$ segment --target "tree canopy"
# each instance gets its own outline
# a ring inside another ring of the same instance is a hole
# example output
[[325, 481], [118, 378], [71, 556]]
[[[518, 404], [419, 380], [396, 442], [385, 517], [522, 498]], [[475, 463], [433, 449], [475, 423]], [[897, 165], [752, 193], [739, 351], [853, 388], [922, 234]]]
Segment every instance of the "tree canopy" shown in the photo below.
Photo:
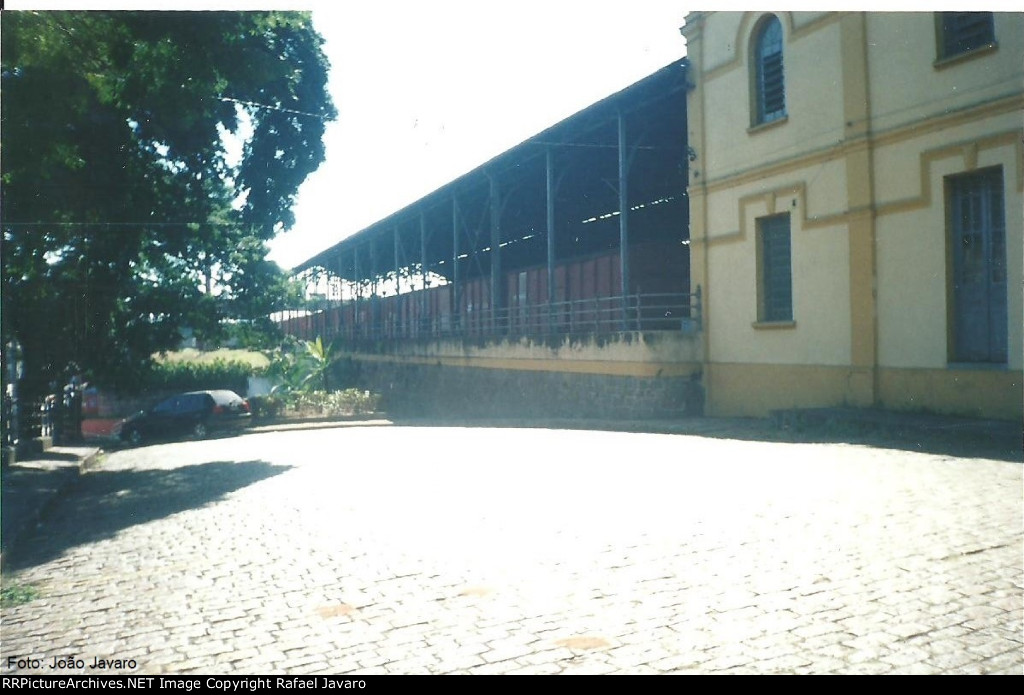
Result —
[[[128, 378], [145, 364], [153, 352], [174, 346], [184, 325], [202, 333], [216, 333], [225, 318], [255, 320], [280, 307], [289, 289], [282, 271], [266, 259], [266, 241], [294, 223], [292, 208], [299, 185], [324, 160], [323, 131], [336, 112], [326, 88], [328, 64], [308, 12], [162, 12], [4, 11], [0, 25], [3, 109], [0, 113], [0, 192], [2, 196], [3, 340], [17, 337], [24, 347], [27, 374], [39, 383], [58, 378], [71, 361], [109, 383]], [[240, 143], [240, 154], [231, 152], [230, 142]]]

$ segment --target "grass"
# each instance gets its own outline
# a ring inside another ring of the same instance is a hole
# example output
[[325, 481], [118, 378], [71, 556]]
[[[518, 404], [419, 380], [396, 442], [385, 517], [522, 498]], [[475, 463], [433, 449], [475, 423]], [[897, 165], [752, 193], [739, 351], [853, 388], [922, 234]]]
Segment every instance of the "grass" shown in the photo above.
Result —
[[38, 588], [29, 584], [22, 584], [14, 583], [12, 584], [3, 586], [0, 590], [0, 607], [8, 607], [22, 605], [38, 598], [41, 594]]

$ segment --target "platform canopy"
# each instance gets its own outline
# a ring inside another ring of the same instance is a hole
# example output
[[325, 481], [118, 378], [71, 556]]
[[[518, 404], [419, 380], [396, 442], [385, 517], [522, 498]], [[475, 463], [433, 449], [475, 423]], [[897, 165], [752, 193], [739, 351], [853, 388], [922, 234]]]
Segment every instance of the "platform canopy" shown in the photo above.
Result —
[[[685, 57], [539, 133], [414, 202], [297, 265], [292, 273], [339, 278], [344, 282], [362, 284], [386, 278], [416, 278], [438, 284], [458, 282], [485, 276], [588, 256], [647, 240], [688, 239], [688, 205], [686, 196], [689, 156], [686, 117], [687, 63]], [[628, 226], [620, 211], [627, 210]]]

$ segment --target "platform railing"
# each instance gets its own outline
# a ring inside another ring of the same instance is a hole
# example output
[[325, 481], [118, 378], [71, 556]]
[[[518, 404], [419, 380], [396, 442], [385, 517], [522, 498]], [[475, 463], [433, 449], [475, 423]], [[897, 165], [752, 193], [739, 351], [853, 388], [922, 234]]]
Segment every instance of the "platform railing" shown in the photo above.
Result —
[[616, 333], [620, 332], [659, 331], [694, 333], [701, 331], [701, 289], [691, 293], [650, 293], [611, 297], [601, 297], [546, 303], [526, 304], [490, 309], [473, 308], [460, 313], [442, 313], [438, 315], [423, 315], [409, 310], [404, 316], [386, 301], [363, 300], [362, 321], [346, 323], [330, 320], [326, 312], [315, 312], [296, 320], [281, 322], [285, 332], [310, 340], [319, 335], [328, 340], [340, 336], [349, 342], [478, 337], [502, 337], [509, 338]]

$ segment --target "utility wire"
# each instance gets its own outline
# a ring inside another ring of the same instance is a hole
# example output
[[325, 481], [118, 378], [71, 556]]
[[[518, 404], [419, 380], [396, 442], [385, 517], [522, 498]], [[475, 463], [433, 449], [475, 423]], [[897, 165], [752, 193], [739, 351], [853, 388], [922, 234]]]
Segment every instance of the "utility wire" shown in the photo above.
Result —
[[323, 116], [309, 112], [272, 105], [262, 104], [255, 102], [222, 96], [217, 98], [223, 102], [228, 102], [260, 109], [271, 110], [311, 117], [326, 122], [330, 119]]
[[193, 222], [189, 221], [169, 222], [146, 221], [128, 222], [39, 222], [15, 222], [1, 221], [0, 226], [9, 227], [55, 227], [59, 226], [70, 227], [102, 226], [107, 227], [137, 227], [141, 226], [152, 227], [173, 227], [193, 225], [210, 227], [215, 226], [242, 226], [238, 223], [228, 222]]

